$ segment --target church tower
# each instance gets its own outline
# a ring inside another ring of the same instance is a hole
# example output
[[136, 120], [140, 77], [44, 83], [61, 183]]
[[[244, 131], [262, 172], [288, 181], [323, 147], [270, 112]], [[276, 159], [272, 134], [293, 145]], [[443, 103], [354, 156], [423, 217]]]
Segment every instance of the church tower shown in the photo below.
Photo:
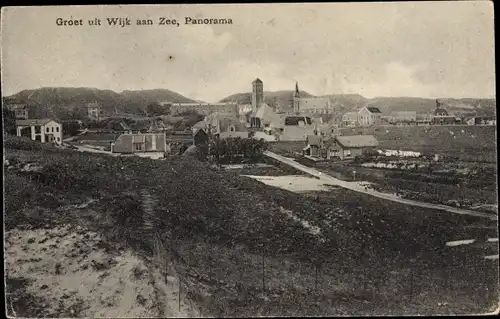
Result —
[[260, 105], [264, 103], [263, 82], [258, 78], [252, 82], [252, 112], [255, 114]]
[[293, 108], [295, 113], [300, 113], [300, 94], [298, 84], [298, 82], [296, 82], [296, 86], [293, 98]]

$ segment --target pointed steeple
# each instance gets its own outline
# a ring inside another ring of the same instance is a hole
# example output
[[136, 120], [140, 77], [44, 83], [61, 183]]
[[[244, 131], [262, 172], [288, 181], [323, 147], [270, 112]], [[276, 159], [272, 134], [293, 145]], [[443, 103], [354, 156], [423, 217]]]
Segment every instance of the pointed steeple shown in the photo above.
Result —
[[298, 82], [296, 82], [295, 94], [294, 96], [298, 98], [299, 97], [300, 97], [299, 89], [298, 84]]

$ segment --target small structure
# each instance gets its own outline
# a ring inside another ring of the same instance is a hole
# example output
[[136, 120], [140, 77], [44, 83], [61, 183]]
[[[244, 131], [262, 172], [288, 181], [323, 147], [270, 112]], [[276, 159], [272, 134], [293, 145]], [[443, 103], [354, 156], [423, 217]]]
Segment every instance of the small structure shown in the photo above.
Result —
[[145, 156], [155, 158], [160, 158], [165, 156], [165, 154], [170, 152], [166, 142], [166, 136], [164, 132], [162, 133], [148, 133], [144, 134], [140, 133], [129, 134], [129, 133], [120, 135], [111, 145], [111, 153], [132, 154], [140, 156]]
[[371, 106], [366, 106], [361, 109], [358, 113], [358, 124], [362, 126], [366, 126], [379, 125], [381, 122], [381, 116], [382, 114], [379, 108]]
[[323, 148], [323, 141], [321, 137], [322, 136], [314, 135], [308, 135], [306, 141], [306, 146], [303, 150], [303, 154], [308, 156], [315, 157], [320, 156], [321, 151]]
[[61, 145], [63, 140], [63, 128], [62, 124], [52, 119], [29, 119], [27, 120], [16, 120], [16, 128], [17, 136], [25, 136], [31, 138], [32, 140], [39, 141], [43, 143], [48, 142], [57, 143], [55, 144]]

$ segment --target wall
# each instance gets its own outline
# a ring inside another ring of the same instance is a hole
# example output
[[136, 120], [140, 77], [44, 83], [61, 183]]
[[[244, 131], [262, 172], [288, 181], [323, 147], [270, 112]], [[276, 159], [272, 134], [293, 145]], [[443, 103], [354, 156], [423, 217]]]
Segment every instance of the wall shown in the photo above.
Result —
[[53, 121], [52, 121], [48, 123], [43, 127], [45, 141], [49, 141], [47, 135], [51, 135], [53, 136], [55, 140], [54, 140], [57, 144], [61, 145], [63, 140], [62, 125]]

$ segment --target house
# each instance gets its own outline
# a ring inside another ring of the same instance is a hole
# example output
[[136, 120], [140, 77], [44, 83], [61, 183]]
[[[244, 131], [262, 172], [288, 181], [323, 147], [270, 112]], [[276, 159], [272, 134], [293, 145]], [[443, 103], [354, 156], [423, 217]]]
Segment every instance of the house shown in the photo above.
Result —
[[57, 143], [55, 144], [61, 145], [63, 141], [63, 127], [61, 123], [55, 120], [51, 119], [27, 119], [23, 120], [16, 120], [16, 128], [17, 136], [25, 136], [31, 138], [32, 140], [39, 141], [43, 143], [48, 142]]
[[17, 119], [29, 119], [29, 110], [27, 105], [25, 104], [10, 104], [6, 106], [7, 109], [12, 112], [12, 115]]
[[249, 138], [249, 133], [247, 130], [246, 125], [240, 122], [237, 118], [229, 117], [223, 114], [216, 113], [205, 118], [205, 121], [207, 124], [211, 134], [215, 137], [222, 138], [220, 139], [237, 137], [244, 138]]
[[87, 106], [87, 114], [88, 118], [95, 120], [99, 120], [102, 116], [102, 108], [100, 104], [96, 102], [92, 102], [94, 103], [88, 103]]
[[[441, 102], [438, 100], [436, 100], [436, 108], [433, 112], [431, 116], [431, 123], [434, 124], [438, 124], [442, 125], [447, 124], [456, 124], [457, 122], [457, 118], [453, 115], [449, 114], [447, 110], [441, 107]], [[462, 120], [458, 119], [458, 123]]]
[[144, 134], [140, 133], [129, 134], [131, 133], [121, 134], [111, 145], [111, 153], [129, 154], [158, 158], [164, 157], [166, 153], [170, 152], [166, 142], [166, 136], [164, 132], [162, 133], [148, 133]]
[[361, 109], [358, 113], [358, 121], [357, 119], [358, 124], [362, 126], [366, 126], [379, 125], [381, 122], [381, 116], [382, 114], [379, 108], [371, 106], [366, 106]]
[[469, 119], [465, 122], [469, 125], [496, 125], [496, 118], [494, 117], [473, 117]]
[[209, 141], [209, 128], [207, 122], [203, 121], [201, 121], [192, 126], [193, 136], [193, 141], [194, 145], [198, 146], [203, 144], [207, 144]]
[[321, 150], [322, 148], [323, 150], [323, 141], [321, 136], [315, 135], [308, 135], [306, 141], [306, 146], [303, 150], [303, 154], [306, 155], [314, 157], [320, 156]]
[[290, 115], [285, 117], [284, 122], [283, 130], [279, 138], [280, 141], [305, 141], [309, 135], [314, 135], [315, 128], [310, 117], [301, 115]]
[[326, 158], [331, 159], [337, 157], [342, 160], [354, 158], [363, 154], [370, 150], [374, 150], [378, 143], [377, 139], [372, 135], [355, 135], [351, 136], [337, 136], [331, 139], [325, 140], [323, 142], [323, 148], [326, 149]]
[[343, 126], [352, 127], [356, 126], [358, 123], [358, 113], [356, 112], [346, 112], [342, 117], [342, 124]]
[[250, 115], [250, 126], [256, 128], [262, 128], [270, 126], [272, 123], [280, 120], [280, 116], [276, 113], [272, 107], [265, 103], [262, 103], [255, 112]]

